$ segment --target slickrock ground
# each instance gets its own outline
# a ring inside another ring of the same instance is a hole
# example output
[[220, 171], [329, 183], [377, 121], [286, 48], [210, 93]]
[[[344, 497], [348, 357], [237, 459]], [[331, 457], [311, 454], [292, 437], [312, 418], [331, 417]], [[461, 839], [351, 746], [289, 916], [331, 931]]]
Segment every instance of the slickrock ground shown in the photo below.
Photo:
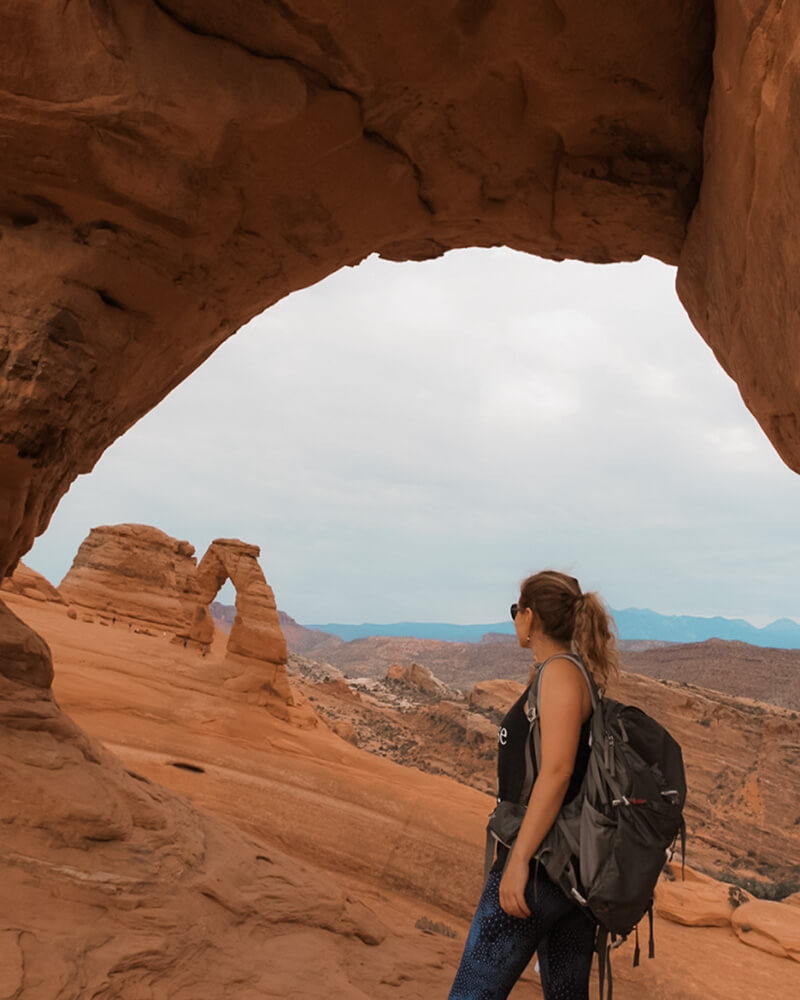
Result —
[[[0, 747], [18, 793], [2, 800], [16, 822], [4, 824], [2, 950], [11, 996], [24, 975], [26, 1000], [53, 1000], [55, 982], [63, 997], [161, 998], [275, 997], [419, 1000], [446, 995], [479, 887], [483, 825], [490, 798], [448, 779], [424, 774], [353, 748], [322, 726], [300, 730], [221, 690], [214, 677], [222, 657], [199, 655], [155, 637], [68, 619], [64, 608], [10, 596], [9, 604], [48, 639], [58, 664], [55, 693], [59, 703], [123, 762], [119, 765], [81, 735], [35, 689], [15, 699], [0, 731]], [[743, 945], [729, 927], [688, 927], [657, 919], [657, 960], [632, 970], [627, 945], [615, 962], [615, 992], [623, 1000], [649, 996], [657, 1000], [752, 1000], [753, 996], [788, 996], [800, 989], [800, 964]], [[141, 778], [156, 782], [237, 826], [239, 834]], [[414, 928], [421, 916], [456, 929], [456, 940]], [[540, 996], [532, 971], [513, 995]]]

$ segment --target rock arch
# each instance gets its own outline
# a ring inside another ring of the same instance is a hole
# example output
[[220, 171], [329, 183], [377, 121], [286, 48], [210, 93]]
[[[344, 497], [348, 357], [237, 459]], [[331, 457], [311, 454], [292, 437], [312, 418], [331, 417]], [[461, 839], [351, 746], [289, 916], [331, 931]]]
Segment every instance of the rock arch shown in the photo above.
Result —
[[234, 539], [216, 539], [211, 544], [197, 567], [195, 578], [198, 599], [187, 639], [206, 648], [214, 637], [214, 624], [209, 611], [209, 606], [225, 582], [230, 579], [236, 591], [236, 617], [226, 646], [226, 659], [235, 669], [233, 676], [226, 682], [227, 686], [246, 693], [254, 700], [287, 705], [293, 702], [286, 673], [287, 647], [279, 622], [277, 608], [273, 592], [266, 580], [259, 564], [260, 547]]
[[505, 245], [547, 257], [606, 262], [651, 255], [679, 265], [678, 289], [690, 315], [786, 462], [800, 472], [800, 265], [800, 59], [793, 42], [800, 34], [800, 6], [776, 0], [650, 0], [644, 16], [632, 18], [630, 3], [553, 0], [411, 0], [402, 4], [349, 3], [164, 0], [132, 4], [114, 0], [43, 0], [35, 4], [8, 3], [0, 14], [0, 118], [4, 138], [0, 172], [0, 576], [7, 574], [46, 526], [60, 498], [78, 474], [90, 471], [104, 449], [249, 319], [287, 294], [375, 251], [392, 260], [424, 259], [455, 247]]

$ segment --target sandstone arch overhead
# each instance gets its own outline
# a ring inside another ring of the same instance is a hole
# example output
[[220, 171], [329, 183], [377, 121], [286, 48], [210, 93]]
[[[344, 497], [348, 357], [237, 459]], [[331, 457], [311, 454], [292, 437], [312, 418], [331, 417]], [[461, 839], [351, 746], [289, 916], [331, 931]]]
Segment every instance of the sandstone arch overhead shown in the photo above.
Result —
[[663, 0], [633, 6], [626, 0], [468, 0], [388, 2], [168, 0], [43, 0], [35, 4], [12, 0], [0, 14], [0, 374], [0, 576], [28, 549], [76, 474], [89, 471], [105, 448], [247, 320], [285, 295], [375, 251], [395, 260], [427, 258], [453, 247], [503, 244], [543, 256], [603, 262], [653, 255], [681, 265], [679, 288], [687, 309], [786, 461], [799, 470], [797, 252], [800, 205], [797, 93], [800, 8], [772, 0]]
[[197, 567], [194, 580], [198, 596], [188, 638], [202, 646], [209, 646], [214, 636], [214, 624], [209, 611], [209, 606], [225, 582], [230, 579], [236, 591], [236, 615], [226, 648], [226, 659], [236, 670], [225, 685], [245, 693], [269, 706], [274, 703], [285, 711], [285, 706], [293, 703], [286, 672], [287, 646], [280, 625], [273, 591], [267, 583], [258, 561], [261, 548], [235, 539], [215, 539]]

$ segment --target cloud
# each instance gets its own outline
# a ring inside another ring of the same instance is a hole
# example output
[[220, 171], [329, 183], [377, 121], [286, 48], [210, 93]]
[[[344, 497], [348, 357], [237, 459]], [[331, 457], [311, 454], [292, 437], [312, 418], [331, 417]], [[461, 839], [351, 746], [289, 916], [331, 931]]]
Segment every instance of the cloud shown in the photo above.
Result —
[[650, 606], [665, 612], [719, 613], [764, 618], [796, 614], [793, 579], [800, 547], [795, 520], [799, 481], [780, 461], [741, 402], [738, 392], [689, 323], [674, 294], [674, 271], [654, 261], [604, 267], [544, 261], [507, 250], [456, 251], [433, 263], [396, 265], [373, 259], [290, 296], [252, 322], [106, 452], [93, 474], [76, 482], [28, 561], [57, 581], [89, 526], [120, 521], [150, 522], [203, 548], [213, 537], [235, 535], [263, 546], [262, 564], [283, 608], [303, 620], [395, 620], [406, 618], [488, 622], [503, 614], [521, 576], [543, 564], [567, 566], [617, 606]]

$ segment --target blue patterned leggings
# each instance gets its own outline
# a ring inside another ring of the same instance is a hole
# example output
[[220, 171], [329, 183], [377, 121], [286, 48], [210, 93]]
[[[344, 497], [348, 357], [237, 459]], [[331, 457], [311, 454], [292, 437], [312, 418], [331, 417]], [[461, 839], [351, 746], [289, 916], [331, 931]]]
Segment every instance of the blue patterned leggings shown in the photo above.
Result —
[[468, 935], [460, 965], [448, 1000], [505, 1000], [532, 957], [537, 952], [545, 1000], [587, 1000], [596, 924], [589, 914], [565, 896], [540, 867], [536, 875], [529, 880], [525, 894], [531, 914], [525, 920], [509, 916], [499, 906], [499, 888], [502, 872], [490, 872]]

